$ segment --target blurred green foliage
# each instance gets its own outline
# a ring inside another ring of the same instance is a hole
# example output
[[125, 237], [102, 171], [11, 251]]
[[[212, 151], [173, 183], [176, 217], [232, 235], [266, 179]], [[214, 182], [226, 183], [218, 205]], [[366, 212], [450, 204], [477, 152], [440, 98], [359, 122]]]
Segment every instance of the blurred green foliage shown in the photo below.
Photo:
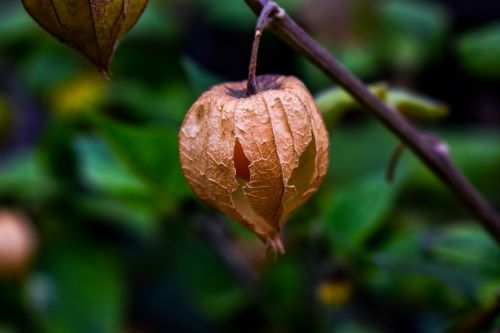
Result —
[[[448, 108], [443, 104], [418, 95], [414, 93], [400, 89], [390, 89], [384, 84], [376, 84], [369, 87], [369, 90], [376, 96], [390, 106], [405, 116], [417, 119], [434, 120], [445, 117], [448, 113]], [[316, 103], [323, 115], [325, 122], [329, 124], [339, 118], [346, 112], [362, 108], [347, 92], [337, 86], [326, 90], [319, 94], [316, 99]]]
[[498, 77], [500, 74], [500, 23], [495, 23], [468, 33], [461, 37], [458, 44], [458, 49], [459, 55], [464, 67], [469, 71], [474, 74], [491, 78]]
[[383, 43], [378, 43], [385, 57], [401, 69], [413, 71], [418, 70], [424, 63], [428, 62], [440, 52], [440, 47], [443, 43], [449, 28], [449, 19], [445, 9], [440, 5], [436, 3], [421, 1], [399, 1], [387, 1], [381, 7], [381, 17], [380, 38], [385, 40]]
[[[31, 103], [44, 116], [37, 142], [16, 150], [3, 141], [0, 168], [0, 206], [26, 212], [38, 235], [38, 253], [28, 272], [18, 280], [0, 278], [0, 332], [93, 333], [146, 332], [441, 332], [459, 327], [496, 305], [500, 291], [500, 249], [430, 172], [408, 152], [404, 153], [392, 185], [384, 181], [385, 169], [398, 140], [373, 120], [347, 121], [360, 107], [309, 65], [298, 65], [301, 77], [315, 90], [328, 88], [317, 98], [331, 132], [331, 161], [327, 178], [317, 195], [291, 218], [283, 234], [288, 253], [275, 261], [262, 259], [263, 249], [256, 238], [196, 200], [181, 175], [177, 149], [177, 131], [188, 108], [202, 91], [225, 77], [203, 67], [185, 51], [187, 24], [203, 23], [248, 35], [249, 43], [255, 18], [242, 1], [226, 0], [152, 1], [140, 22], [122, 44], [112, 64], [114, 76], [110, 81], [101, 80], [87, 62], [40, 30], [17, 2], [0, 3], [0, 73], [20, 83], [0, 91], [0, 129], [5, 119], [29, 116], [23, 110]], [[385, 65], [416, 73], [438, 56], [450, 28], [445, 7], [422, 1], [384, 1], [379, 7], [376, 33], [359, 45], [335, 50], [351, 69], [365, 77], [384, 70]], [[494, 205], [500, 205], [498, 174], [500, 167], [500, 134], [494, 130], [470, 128], [440, 127], [434, 128], [449, 144], [454, 160]], [[467, 69], [491, 76], [498, 67], [495, 29], [471, 33], [459, 41], [459, 53]], [[375, 85], [373, 91], [394, 108], [423, 122], [445, 116], [442, 104], [397, 88]], [[322, 286], [335, 286], [346, 299], [330, 305], [318, 296]], [[292, 15], [304, 9], [300, 1], [282, 1]], [[19, 101], [12, 89], [20, 90], [26, 100]], [[291, 55], [300, 64], [299, 56]]]

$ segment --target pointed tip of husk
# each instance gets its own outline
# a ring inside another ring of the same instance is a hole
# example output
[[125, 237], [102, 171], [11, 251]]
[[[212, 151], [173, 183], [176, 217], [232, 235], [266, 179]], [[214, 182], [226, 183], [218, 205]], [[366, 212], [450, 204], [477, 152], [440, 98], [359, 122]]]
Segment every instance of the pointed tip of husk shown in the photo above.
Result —
[[271, 251], [273, 258], [276, 261], [279, 254], [283, 255], [286, 253], [285, 248], [282, 241], [279, 236], [280, 235], [278, 235], [273, 238], [269, 239], [267, 242], [267, 246], [265, 254], [266, 257]]
[[110, 81], [112, 78], [112, 73], [108, 67], [103, 67], [99, 66], [97, 67], [99, 71], [102, 76], [106, 81]]

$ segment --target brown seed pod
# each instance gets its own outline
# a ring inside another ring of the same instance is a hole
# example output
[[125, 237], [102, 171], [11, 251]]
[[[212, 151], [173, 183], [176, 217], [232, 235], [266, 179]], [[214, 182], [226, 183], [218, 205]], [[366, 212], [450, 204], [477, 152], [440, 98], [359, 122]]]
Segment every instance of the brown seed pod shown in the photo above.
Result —
[[25, 8], [30, 15], [46, 30], [61, 41], [69, 45], [82, 54], [97, 66], [102, 72], [107, 72], [110, 59], [118, 42], [137, 22], [147, 4], [147, 0], [22, 0]]
[[319, 187], [327, 171], [329, 150], [328, 135], [320, 114], [310, 93], [301, 81], [294, 77], [265, 75], [257, 77], [257, 94], [246, 96], [246, 81], [220, 84], [211, 88], [198, 99], [188, 112], [179, 134], [181, 164], [185, 177], [195, 193], [203, 200], [252, 231], [276, 250], [283, 251], [279, 236], [280, 231], [290, 214], [308, 199]]
[[5, 276], [9, 277], [16, 276], [23, 273], [30, 263], [35, 251], [36, 245], [36, 237], [34, 232], [26, 217], [21, 213], [5, 209], [0, 209], [0, 276]]

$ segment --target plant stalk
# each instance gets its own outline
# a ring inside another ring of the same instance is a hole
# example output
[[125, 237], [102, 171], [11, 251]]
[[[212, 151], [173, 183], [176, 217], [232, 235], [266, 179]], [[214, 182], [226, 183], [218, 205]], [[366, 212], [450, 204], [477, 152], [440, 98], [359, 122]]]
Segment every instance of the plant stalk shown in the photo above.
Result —
[[247, 85], [247, 96], [253, 95], [257, 92], [256, 73], [258, 53], [261, 38], [264, 31], [268, 25], [273, 19], [275, 14], [281, 9], [273, 2], [267, 2], [261, 10], [257, 21], [251, 55]]
[[[355, 76], [347, 70], [293, 20], [283, 11], [279, 16], [271, 17], [269, 28], [282, 39], [304, 55], [315, 65], [352, 95], [360, 104], [370, 111], [410, 149], [414, 152], [429, 169], [457, 196], [500, 246], [500, 216], [471, 184], [453, 162], [447, 150], [443, 149], [444, 143], [427, 140], [425, 135], [421, 135], [406, 119], [385, 104], [369, 91], [367, 87]], [[258, 15], [273, 1], [267, 0], [244, 0], [251, 9]]]

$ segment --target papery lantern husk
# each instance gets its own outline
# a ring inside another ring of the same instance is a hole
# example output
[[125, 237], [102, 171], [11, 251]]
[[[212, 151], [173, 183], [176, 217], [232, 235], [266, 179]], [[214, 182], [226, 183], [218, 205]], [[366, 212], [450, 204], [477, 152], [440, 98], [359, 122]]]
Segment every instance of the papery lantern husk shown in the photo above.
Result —
[[329, 145], [328, 134], [321, 116], [310, 93], [301, 81], [294, 77], [266, 75], [257, 77], [257, 93], [246, 97], [246, 81], [220, 84], [211, 88], [200, 97], [189, 110], [179, 133], [180, 155], [181, 165], [185, 176], [192, 189], [201, 199], [258, 235], [263, 241], [278, 250], [282, 250], [279, 234], [288, 217], [318, 189], [327, 171], [329, 156]]
[[22, 0], [24, 6], [27, 11], [43, 28], [61, 41], [69, 45], [82, 54], [99, 68], [103, 72], [107, 73], [110, 60], [119, 40], [135, 25], [147, 5], [148, 0]]

